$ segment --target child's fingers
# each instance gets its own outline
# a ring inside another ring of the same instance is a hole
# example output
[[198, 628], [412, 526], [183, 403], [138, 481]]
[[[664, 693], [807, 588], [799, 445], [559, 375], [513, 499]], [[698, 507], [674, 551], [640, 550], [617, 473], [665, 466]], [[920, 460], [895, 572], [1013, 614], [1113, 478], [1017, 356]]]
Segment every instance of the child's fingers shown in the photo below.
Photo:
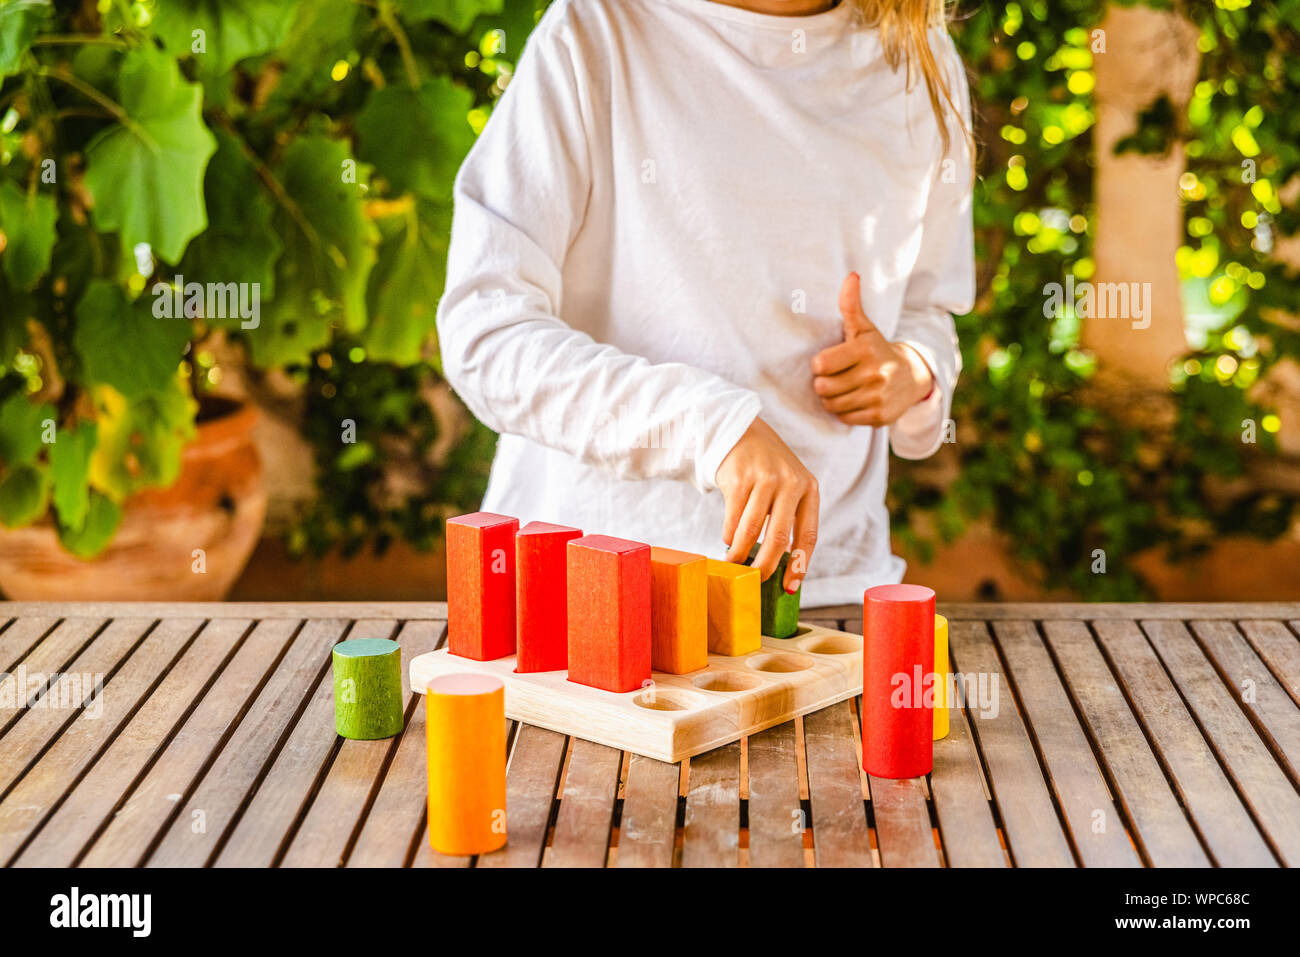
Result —
[[859, 411], [869, 411], [882, 403], [883, 397], [878, 387], [865, 387], [856, 389], [845, 394], [822, 399], [822, 406], [828, 412], [837, 415]]
[[762, 580], [766, 581], [776, 569], [791, 539], [791, 532], [800, 495], [794, 486], [787, 486], [780, 491], [775, 498], [763, 541], [753, 564], [760, 569]]
[[819, 504], [819, 491], [815, 480], [798, 504], [795, 515], [791, 559], [787, 567], [783, 584], [787, 593], [792, 594], [798, 590], [806, 573], [807, 567], [818, 538]]
[[723, 538], [724, 544], [730, 547], [742, 514], [752, 488], [752, 483], [747, 483], [724, 491], [725, 511]]
[[864, 355], [864, 346], [850, 339], [827, 348], [816, 354], [810, 361], [811, 372], [816, 376], [831, 376], [849, 369], [860, 361]]
[[751, 549], [759, 537], [771, 508], [775, 491], [775, 483], [760, 481], [751, 490], [735, 532], [731, 547], [725, 560], [736, 563], [744, 563], [747, 559]]

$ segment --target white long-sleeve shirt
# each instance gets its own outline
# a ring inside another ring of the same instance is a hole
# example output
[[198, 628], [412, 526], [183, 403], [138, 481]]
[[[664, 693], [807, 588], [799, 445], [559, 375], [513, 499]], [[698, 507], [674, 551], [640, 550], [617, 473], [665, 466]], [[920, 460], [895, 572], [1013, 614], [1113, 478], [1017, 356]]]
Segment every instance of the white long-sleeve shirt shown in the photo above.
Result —
[[[972, 308], [974, 276], [969, 157], [955, 117], [947, 156], [924, 84], [887, 67], [876, 31], [856, 23], [849, 2], [810, 17], [769, 16], [707, 0], [556, 0], [530, 36], [512, 80], [458, 175], [446, 289], [437, 313], [443, 371], [482, 422], [501, 433], [484, 509], [721, 557], [724, 503], [715, 483], [716, 468], [760, 413], [820, 481], [820, 536], [804, 582], [804, 606], [858, 601], [867, 586], [901, 580], [905, 565], [891, 553], [885, 497], [889, 449], [906, 459], [930, 456], [940, 445], [960, 362], [952, 316]], [[850, 270], [861, 273], [864, 311], [885, 336], [915, 346], [936, 376], [936, 391], [888, 429], [847, 426], [823, 409], [812, 387], [809, 359], [843, 339], [837, 293]], [[959, 59], [947, 35], [935, 31], [932, 45], [969, 123], [969, 95]]]

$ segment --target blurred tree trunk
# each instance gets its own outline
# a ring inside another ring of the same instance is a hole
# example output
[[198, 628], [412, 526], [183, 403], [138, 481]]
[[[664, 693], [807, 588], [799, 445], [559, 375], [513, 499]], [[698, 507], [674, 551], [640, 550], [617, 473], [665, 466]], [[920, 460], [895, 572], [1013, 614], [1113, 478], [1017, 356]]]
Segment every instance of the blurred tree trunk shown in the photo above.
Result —
[[1184, 152], [1178, 142], [1165, 155], [1114, 154], [1115, 143], [1138, 128], [1138, 115], [1164, 95], [1172, 104], [1175, 116], [1183, 115], [1196, 82], [1199, 61], [1196, 27], [1178, 15], [1144, 8], [1111, 7], [1102, 24], [1106, 52], [1094, 52], [1097, 116], [1095, 129], [1097, 225], [1094, 283], [1149, 283], [1148, 328], [1135, 328], [1133, 319], [1095, 317], [1084, 321], [1081, 341], [1098, 357], [1099, 385], [1125, 408], [1135, 393], [1168, 394], [1168, 364], [1186, 351], [1183, 313], [1175, 255], [1184, 235], [1184, 216], [1178, 181], [1184, 170]]

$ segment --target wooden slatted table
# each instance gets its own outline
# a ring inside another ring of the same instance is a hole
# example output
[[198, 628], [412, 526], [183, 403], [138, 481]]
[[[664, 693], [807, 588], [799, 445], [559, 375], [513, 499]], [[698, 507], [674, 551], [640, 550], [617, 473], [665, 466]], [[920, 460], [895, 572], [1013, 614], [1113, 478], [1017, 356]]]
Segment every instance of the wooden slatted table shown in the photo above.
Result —
[[[0, 604], [0, 862], [8, 866], [987, 866], [1278, 866], [1300, 862], [1300, 603], [1171, 605], [948, 604], [953, 668], [998, 683], [998, 706], [955, 710], [928, 780], [884, 781], [861, 773], [857, 702], [842, 703], [673, 766], [526, 725], [509, 727], [509, 845], [477, 859], [442, 857], [426, 846], [423, 708], [408, 688], [406, 731], [390, 741], [344, 741], [333, 730], [329, 648], [344, 637], [395, 637], [406, 659], [439, 646], [445, 635], [445, 606], [438, 604]], [[805, 618], [860, 633], [860, 608], [806, 612]]]

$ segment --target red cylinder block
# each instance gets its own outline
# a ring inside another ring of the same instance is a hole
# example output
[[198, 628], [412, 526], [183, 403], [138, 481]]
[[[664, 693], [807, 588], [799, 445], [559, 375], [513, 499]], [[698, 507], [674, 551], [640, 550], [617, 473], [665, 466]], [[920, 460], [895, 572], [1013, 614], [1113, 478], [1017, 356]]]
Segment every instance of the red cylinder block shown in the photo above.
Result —
[[884, 778], [911, 778], [929, 774], [933, 761], [933, 699], [935, 623], [935, 594], [930, 588], [901, 584], [872, 587], [864, 593], [863, 631], [864, 635], [862, 718], [863, 767], [869, 774]]

